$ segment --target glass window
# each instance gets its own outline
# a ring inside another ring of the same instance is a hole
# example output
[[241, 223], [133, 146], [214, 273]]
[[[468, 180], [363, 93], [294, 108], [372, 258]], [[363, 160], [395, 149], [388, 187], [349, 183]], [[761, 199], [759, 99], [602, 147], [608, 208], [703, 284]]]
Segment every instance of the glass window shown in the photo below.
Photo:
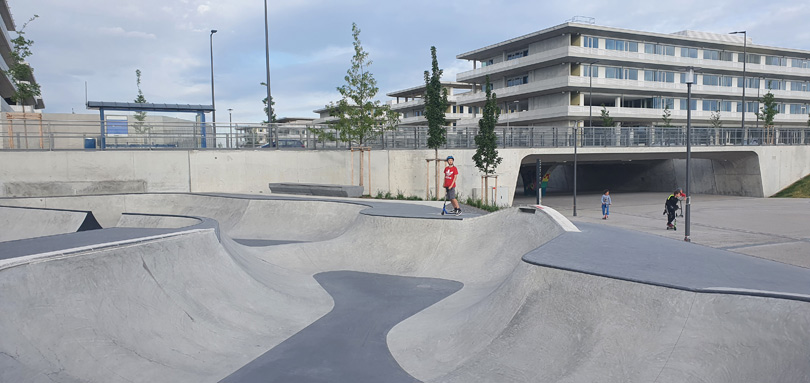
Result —
[[520, 76], [509, 78], [508, 77], [507, 82], [506, 86], [509, 87], [526, 84], [528, 83], [528, 77], [529, 76], [525, 75], [524, 76]]
[[452, 113], [457, 113], [457, 107], [458, 106], [454, 105], [452, 107]]
[[481, 66], [484, 67], [488, 66], [493, 64], [493, 59], [488, 59], [490, 60], [481, 61]]
[[507, 61], [524, 57], [528, 56], [528, 51], [529, 50], [525, 49], [524, 50], [516, 51], [508, 54], [507, 57]]
[[681, 50], [681, 57], [697, 58], [698, 53], [696, 48], [692, 48], [682, 47]]
[[624, 78], [630, 80], [638, 80], [638, 70], [636, 69], [624, 69]]
[[645, 46], [645, 53], [673, 56], [675, 55], [675, 47], [666, 45], [651, 44], [647, 43]]
[[761, 56], [759, 55], [752, 54], [748, 54], [748, 63], [759, 64], [761, 63]]
[[732, 87], [733, 85], [733, 77], [729, 76], [724, 76], [720, 77], [720, 86], [728, 87]]
[[729, 112], [731, 111], [732, 106], [732, 102], [730, 101], [720, 101], [720, 106], [719, 104], [720, 110], [720, 111]]
[[627, 50], [631, 52], [638, 52], [638, 42], [633, 42], [631, 41], [627, 43]]
[[[746, 77], [746, 88], [758, 88], [760, 87], [759, 82], [760, 78], [756, 78]], [[739, 77], [737, 83], [738, 81], [737, 87], [741, 87], [743, 86], [742, 77]]]
[[599, 42], [598, 38], [589, 36], [585, 36], [584, 39], [584, 47], [591, 48], [599, 48]]
[[616, 40], [612, 39], [606, 39], [605, 42], [605, 49], [612, 50], [616, 50]]
[[765, 83], [765, 87], [768, 89], [775, 90], [784, 90], [785, 88], [785, 82], [781, 80], [775, 79], [767, 79]]
[[598, 66], [588, 65], [584, 65], [583, 68], [583, 75], [584, 77], [588, 77], [591, 73], [591, 68], [593, 68], [593, 73], [592, 77], [599, 77], [599, 68]]
[[703, 53], [703, 58], [709, 60], [720, 60], [720, 51], [714, 50], [704, 50]]
[[808, 114], [808, 105], [806, 104], [790, 104], [790, 114]]
[[645, 78], [645, 81], [665, 82], [674, 83], [674, 78], [675, 73], [673, 72], [646, 70], [644, 74]]
[[656, 45], [647, 43], [646, 45], [645, 43], [645, 51], [643, 52], [650, 54], [654, 54], [656, 53], [655, 50]]
[[767, 65], [782, 66], [786, 66], [787, 62], [786, 58], [775, 56], [766, 56], [765, 59], [765, 64]]
[[[679, 99], [680, 103], [680, 109], [683, 110], [687, 110], [687, 99]], [[691, 109], [693, 110], [697, 110], [697, 101], [696, 99], [692, 99], [691, 102]]]
[[807, 82], [791, 81], [791, 90], [794, 91], [798, 91], [809, 92], [810, 90], [810, 83]]
[[605, 67], [605, 78], [622, 79], [622, 69], [617, 67]]
[[795, 59], [791, 59], [791, 67], [804, 68], [810, 68], [810, 60], [801, 59], [797, 59], [793, 58]]
[[726, 61], [730, 62], [734, 61], [734, 53], [732, 52], [721, 52], [720, 56], [720, 60], [722, 61]]
[[[746, 112], [751, 113], [758, 113], [759, 111], [759, 103], [755, 101], [751, 102], [746, 102]], [[737, 107], [736, 108], [736, 112], [741, 112], [741, 102], [736, 102]]]
[[704, 74], [702, 77], [703, 79], [703, 85], [716, 86], [718, 86], [720, 82], [720, 77], [721, 76]]
[[716, 100], [703, 100], [702, 103], [702, 110], [705, 111], [717, 111], [718, 109], [718, 101]]

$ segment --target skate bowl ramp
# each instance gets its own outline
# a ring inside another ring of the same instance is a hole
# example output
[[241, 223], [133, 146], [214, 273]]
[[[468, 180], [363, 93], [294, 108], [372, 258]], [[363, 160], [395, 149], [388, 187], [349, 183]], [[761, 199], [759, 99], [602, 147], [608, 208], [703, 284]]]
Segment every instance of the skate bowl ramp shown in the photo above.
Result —
[[[575, 270], [556, 246], [567, 241], [580, 242], [593, 254], [593, 241], [604, 239], [589, 228], [581, 233], [569, 231], [543, 209], [511, 209], [464, 219], [407, 218], [366, 214], [376, 203], [258, 199], [181, 194], [106, 196], [84, 199], [47, 199], [48, 205], [93, 205], [111, 210], [97, 213], [109, 219], [131, 212], [207, 217], [220, 223], [221, 237], [211, 228], [180, 227], [173, 232], [82, 248], [67, 249], [0, 261], [0, 382], [647, 382], [810, 382], [810, 304], [798, 289], [782, 297], [747, 295], [744, 282], [726, 293], [691, 290], [677, 284], [664, 286], [606, 273]], [[609, 232], [609, 239], [621, 245], [627, 233]], [[392, 205], [386, 211], [411, 210], [417, 207]], [[237, 238], [269, 242], [245, 246]], [[669, 246], [673, 241], [662, 238], [654, 246]], [[605, 251], [590, 255], [610, 258]]]
[[0, 242], [75, 232], [97, 229], [101, 228], [91, 211], [66, 210], [9, 206], [0, 206]]

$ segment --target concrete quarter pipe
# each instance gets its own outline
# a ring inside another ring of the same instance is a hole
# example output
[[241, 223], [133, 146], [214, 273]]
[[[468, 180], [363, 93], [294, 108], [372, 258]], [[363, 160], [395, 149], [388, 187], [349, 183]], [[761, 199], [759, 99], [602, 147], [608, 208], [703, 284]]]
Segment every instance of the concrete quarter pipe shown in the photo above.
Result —
[[[810, 382], [810, 274], [805, 270], [725, 252], [621, 230], [582, 225], [577, 233], [542, 210], [524, 208], [444, 220], [433, 206], [370, 201], [179, 194], [132, 195], [46, 198], [46, 208], [91, 210], [105, 228], [119, 224], [154, 230], [93, 245], [71, 246], [70, 234], [34, 239], [48, 244], [47, 251], [0, 259], [0, 381], [5, 382], [372, 382]], [[219, 223], [220, 237], [214, 228], [166, 224], [168, 219], [120, 219], [124, 212], [208, 218]], [[3, 200], [1, 205], [42, 206], [43, 198]]]

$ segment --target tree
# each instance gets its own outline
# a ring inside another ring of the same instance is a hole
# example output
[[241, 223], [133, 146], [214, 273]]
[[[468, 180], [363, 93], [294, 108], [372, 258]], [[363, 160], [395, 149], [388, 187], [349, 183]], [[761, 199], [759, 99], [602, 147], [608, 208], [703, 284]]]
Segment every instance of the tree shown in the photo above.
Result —
[[[133, 128], [137, 133], [141, 134], [149, 132], [152, 128], [144, 123], [148, 112], [142, 111], [138, 112], [135, 112], [133, 117], [136, 121], [133, 126]], [[141, 77], [142, 73], [140, 69], [136, 69], [136, 83], [138, 90], [138, 94], [134, 101], [136, 103], [143, 104], [147, 103], [147, 101], [143, 94], [140, 86], [141, 84]]]
[[[271, 99], [270, 105], [272, 109], [271, 108], [270, 119], [271, 119], [270, 123], [275, 123], [277, 119], [277, 117], [275, 113], [275, 101], [274, 101], [272, 96], [270, 96], [270, 101]], [[265, 116], [269, 115], [268, 114], [267, 97], [264, 97], [262, 101], [263, 105], [263, 111]], [[266, 87], [267, 85], [264, 81], [259, 84]], [[263, 119], [262, 123], [268, 123], [268, 121], [264, 120]]]
[[614, 121], [612, 117], [610, 117], [609, 112], [604, 104], [602, 104], [601, 116], [600, 117], [602, 121], [602, 125], [605, 127], [611, 127], [614, 125]]
[[714, 129], [718, 129], [722, 128], [722, 124], [721, 117], [719, 109], [711, 113], [710, 122], [711, 124]]
[[[394, 130], [399, 120], [399, 114], [391, 110], [390, 106], [382, 104], [379, 100], [373, 100], [378, 91], [375, 78], [367, 69], [372, 63], [368, 58], [368, 53], [364, 51], [359, 38], [360, 30], [354, 22], [352, 26], [353, 43], [355, 54], [352, 59], [352, 64], [345, 77], [346, 84], [337, 88], [342, 97], [340, 101], [327, 105], [330, 115], [338, 118], [334, 126], [341, 140], [349, 142], [353, 147], [355, 143], [362, 147], [371, 139], [381, 135], [384, 130]], [[360, 180], [359, 185], [363, 187], [363, 149], [361, 149], [360, 162]]]
[[662, 116], [663, 126], [666, 127], [672, 127], [671, 122], [672, 118], [671, 117], [671, 112], [669, 109], [668, 104], [665, 104], [665, 107]]
[[449, 106], [447, 88], [442, 88], [441, 81], [443, 70], [439, 69], [436, 53], [436, 49], [434, 45], [431, 48], [432, 64], [432, 73], [425, 70], [424, 75], [426, 86], [426, 90], [424, 98], [425, 110], [425, 114], [428, 124], [428, 133], [427, 146], [434, 149], [434, 155], [436, 178], [436, 195], [438, 198], [439, 188], [439, 177], [438, 148], [446, 143], [446, 129], [447, 121], [444, 114]]
[[487, 194], [488, 186], [488, 176], [494, 173], [498, 165], [502, 162], [502, 158], [498, 156], [497, 145], [497, 136], [495, 132], [495, 128], [500, 114], [500, 110], [497, 106], [497, 97], [495, 93], [492, 93], [492, 87], [489, 76], [487, 75], [485, 84], [486, 92], [486, 99], [481, 119], [479, 121], [479, 131], [474, 140], [477, 148], [473, 157], [476, 167], [484, 174], [485, 182], [484, 190], [482, 190], [482, 201]]
[[16, 90], [11, 96], [11, 100], [22, 107], [25, 113], [25, 101], [41, 95], [41, 90], [40, 85], [33, 81], [33, 69], [25, 60], [33, 54], [30, 49], [34, 42], [25, 38], [25, 29], [29, 23], [40, 16], [35, 15], [23, 24], [23, 26], [17, 31], [17, 37], [11, 40], [12, 44], [12, 48], [10, 53], [11, 59], [11, 63], [8, 70], [3, 70], [4, 73], [11, 78]]
[[773, 143], [773, 132], [775, 115], [779, 113], [778, 106], [769, 86], [767, 93], [758, 100], [762, 105], [758, 114], [759, 118], [763, 120], [766, 134], [765, 135], [765, 141], [768, 143]]

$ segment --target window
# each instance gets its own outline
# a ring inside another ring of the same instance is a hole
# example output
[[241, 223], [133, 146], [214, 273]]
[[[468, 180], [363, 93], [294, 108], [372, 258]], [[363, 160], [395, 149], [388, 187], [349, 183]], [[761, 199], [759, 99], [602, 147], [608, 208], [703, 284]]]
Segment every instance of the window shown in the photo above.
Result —
[[621, 40], [611, 39], [605, 39], [605, 49], [610, 50], [638, 52], [638, 42], [633, 42]]
[[720, 109], [720, 111], [729, 112], [731, 112], [732, 104], [732, 102], [730, 101], [720, 101], [719, 105]]
[[624, 78], [630, 80], [638, 80], [638, 70], [636, 69], [624, 69]]
[[709, 60], [720, 60], [720, 51], [714, 50], [704, 50], [703, 53], [703, 58]]
[[774, 56], [766, 56], [765, 59], [765, 65], [782, 66], [786, 66], [787, 62], [786, 58]]
[[[758, 113], [759, 111], [759, 103], [755, 101], [751, 102], [746, 102], [746, 112], [753, 113]], [[742, 103], [738, 102], [736, 103], [737, 107], [736, 110], [737, 112], [741, 112], [741, 104]]]
[[776, 79], [766, 79], [765, 83], [765, 87], [768, 89], [775, 90], [785, 90], [785, 81]]
[[704, 74], [702, 77], [703, 79], [703, 85], [716, 86], [718, 86], [720, 82], [720, 77], [721, 76]]
[[418, 111], [414, 111], [414, 115], [415, 117], [422, 116], [424, 111], [420, 110], [416, 110]]
[[810, 92], [810, 82], [791, 81], [791, 90], [793, 91], [797, 91]]
[[702, 103], [702, 110], [705, 111], [711, 111], [713, 112], [718, 110], [719, 106], [719, 104], [717, 100], [703, 100]]
[[[761, 57], [760, 55], [752, 54], [748, 54], [748, 63], [759, 64], [761, 63]], [[742, 62], [744, 54], [740, 52], [739, 57], [739, 62]]]
[[664, 55], [673, 56], [675, 55], [675, 48], [676, 47], [672, 46], [653, 44], [645, 43], [645, 53], [652, 54]]
[[624, 78], [623, 77], [623, 72], [621, 68], [617, 67], [605, 67], [605, 78], [620, 79]]
[[681, 50], [681, 57], [697, 58], [698, 53], [696, 48], [692, 48], [682, 47]]
[[674, 83], [674, 72], [659, 71], [649, 70], [644, 70], [644, 80], [646, 81], [663, 82]]
[[806, 104], [790, 104], [790, 114], [808, 114], [808, 105]]
[[[679, 99], [680, 101], [680, 109], [683, 110], [687, 110], [687, 99]], [[697, 110], [697, 101], [696, 99], [692, 99], [691, 102], [691, 109], [693, 110]]]
[[457, 106], [453, 105], [452, 108], [452, 113], [457, 113]]
[[591, 68], [593, 68], [593, 73], [592, 77], [599, 77], [599, 66], [586, 65], [584, 66], [583, 67], [583, 77], [587, 77], [591, 75]]
[[526, 84], [528, 83], [528, 77], [529, 76], [525, 75], [524, 76], [520, 76], [514, 77], [507, 79], [507, 81], [506, 86], [509, 87]]
[[493, 64], [493, 59], [488, 59], [490, 60], [481, 61], [481, 66], [484, 67], [488, 66]]
[[734, 61], [734, 53], [732, 52], [721, 52], [720, 55], [720, 60], [722, 61], [726, 61], [730, 62]]
[[507, 56], [507, 61], [524, 57], [528, 56], [528, 50], [526, 49], [510, 53]]
[[733, 77], [729, 76], [724, 76], [720, 77], [720, 86], [728, 87], [732, 87], [733, 85]]
[[[686, 73], [679, 73], [680, 79], [680, 83], [685, 84], [686, 82]], [[697, 83], [698, 74], [696, 73], [692, 76], [694, 76], [692, 83]]]
[[[746, 88], [758, 88], [760, 87], [759, 82], [760, 78], [756, 78], [746, 77]], [[741, 87], [743, 86], [742, 77], [739, 77], [737, 87]]]
[[627, 51], [632, 52], [638, 52], [638, 42], [635, 42], [631, 41], [627, 43]]
[[802, 59], [791, 59], [791, 67], [804, 68], [810, 68], [810, 60]]
[[599, 48], [599, 42], [598, 38], [595, 37], [585, 36], [583, 40], [584, 40], [584, 47], [589, 48]]

